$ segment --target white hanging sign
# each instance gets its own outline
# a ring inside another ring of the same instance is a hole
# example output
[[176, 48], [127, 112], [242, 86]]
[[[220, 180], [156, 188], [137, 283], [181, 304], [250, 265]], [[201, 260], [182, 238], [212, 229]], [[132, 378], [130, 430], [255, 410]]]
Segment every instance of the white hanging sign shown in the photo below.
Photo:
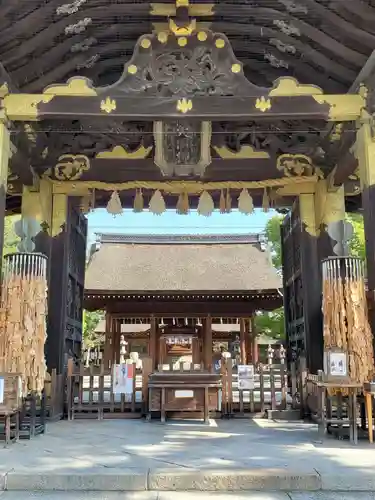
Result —
[[254, 365], [239, 365], [238, 368], [238, 389], [241, 390], [253, 390], [255, 386], [255, 378]]
[[113, 365], [112, 389], [114, 394], [133, 394], [133, 382], [134, 370], [135, 368], [133, 364], [117, 364]]

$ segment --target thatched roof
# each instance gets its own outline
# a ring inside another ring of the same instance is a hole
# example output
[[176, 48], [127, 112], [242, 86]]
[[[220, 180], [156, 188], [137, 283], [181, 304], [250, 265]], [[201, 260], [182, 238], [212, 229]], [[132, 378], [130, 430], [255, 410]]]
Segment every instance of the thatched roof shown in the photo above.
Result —
[[212, 292], [254, 292], [282, 288], [281, 280], [272, 266], [268, 249], [258, 235], [200, 236], [145, 236], [101, 235], [101, 242], [92, 253], [86, 274], [85, 287], [87, 293], [94, 292], [157, 293]]

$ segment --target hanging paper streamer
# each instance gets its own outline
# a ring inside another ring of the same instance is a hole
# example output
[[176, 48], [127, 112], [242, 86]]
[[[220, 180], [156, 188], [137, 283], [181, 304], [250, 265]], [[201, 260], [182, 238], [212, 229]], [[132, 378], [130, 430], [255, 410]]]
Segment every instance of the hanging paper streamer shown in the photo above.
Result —
[[149, 210], [156, 215], [160, 215], [165, 212], [166, 208], [165, 201], [162, 194], [160, 190], [156, 190], [153, 195], [150, 201], [149, 206]]
[[143, 211], [144, 207], [144, 201], [142, 191], [141, 189], [137, 189], [136, 192], [134, 200], [133, 210], [135, 213], [139, 213]]
[[230, 190], [228, 189], [227, 188], [226, 197], [226, 212], [229, 213], [231, 212], [232, 208], [232, 199], [230, 194]]
[[214, 203], [211, 195], [206, 191], [204, 191], [200, 196], [197, 210], [200, 215], [206, 216], [210, 216], [213, 212], [215, 207], [214, 208]]
[[177, 203], [176, 208], [176, 212], [181, 215], [185, 215], [189, 213], [189, 200], [187, 192], [185, 191], [180, 194]]
[[247, 189], [243, 189], [240, 194], [238, 200], [238, 208], [241, 213], [247, 214], [251, 214], [254, 210], [253, 201]]
[[267, 189], [265, 188], [263, 193], [262, 206], [264, 212], [268, 212], [270, 207], [270, 201], [268, 196]]
[[123, 212], [121, 200], [117, 191], [114, 191], [111, 196], [106, 208], [108, 212], [109, 213], [113, 215], [114, 217], [117, 215], [121, 215]]
[[220, 195], [220, 200], [219, 205], [220, 213], [223, 214], [227, 212], [226, 205], [226, 201], [223, 190], [221, 190]]
[[277, 195], [275, 191], [271, 189], [270, 188], [269, 193], [270, 207], [273, 208], [275, 207]]

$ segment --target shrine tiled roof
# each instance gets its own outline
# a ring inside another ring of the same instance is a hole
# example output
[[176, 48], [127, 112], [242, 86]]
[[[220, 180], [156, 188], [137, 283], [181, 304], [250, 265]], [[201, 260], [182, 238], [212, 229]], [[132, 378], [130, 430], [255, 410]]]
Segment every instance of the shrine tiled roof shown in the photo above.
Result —
[[149, 293], [222, 292], [238, 292], [245, 293], [269, 290], [276, 290], [282, 287], [281, 279], [272, 265], [269, 250], [259, 235], [199, 236], [147, 236], [101, 235], [101, 242], [92, 250], [86, 274], [85, 286], [86, 293], [97, 292]]

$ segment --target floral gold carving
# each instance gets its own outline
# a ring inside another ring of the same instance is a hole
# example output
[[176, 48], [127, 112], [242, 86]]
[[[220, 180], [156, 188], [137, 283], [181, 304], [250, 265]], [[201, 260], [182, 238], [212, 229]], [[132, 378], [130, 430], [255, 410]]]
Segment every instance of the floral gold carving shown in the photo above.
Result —
[[262, 97], [256, 99], [255, 108], [259, 110], [264, 113], [265, 112], [271, 109], [271, 103], [270, 99], [266, 99], [263, 95]]
[[71, 155], [67, 154], [59, 157], [58, 162], [54, 168], [54, 174], [56, 179], [64, 181], [71, 181], [80, 179], [83, 173], [89, 170], [90, 166], [89, 160], [86, 156], [82, 155]]
[[179, 99], [177, 103], [177, 110], [182, 113], [185, 114], [193, 109], [193, 105], [192, 100], [184, 98], [183, 99]]
[[115, 110], [116, 110], [116, 101], [112, 99], [109, 97], [105, 98], [107, 99], [101, 101], [101, 110], [109, 114]]
[[277, 169], [283, 173], [287, 177], [298, 176], [296, 177], [307, 176], [311, 176], [316, 175], [320, 178], [323, 178], [323, 174], [321, 170], [313, 165], [311, 158], [305, 155], [299, 154], [284, 154], [279, 156], [277, 160]]
[[142, 144], [136, 151], [128, 152], [123, 146], [117, 145], [112, 150], [108, 151], [99, 152], [96, 156], [96, 158], [101, 159], [142, 159], [146, 158], [151, 151], [152, 150], [152, 146], [145, 148]]

